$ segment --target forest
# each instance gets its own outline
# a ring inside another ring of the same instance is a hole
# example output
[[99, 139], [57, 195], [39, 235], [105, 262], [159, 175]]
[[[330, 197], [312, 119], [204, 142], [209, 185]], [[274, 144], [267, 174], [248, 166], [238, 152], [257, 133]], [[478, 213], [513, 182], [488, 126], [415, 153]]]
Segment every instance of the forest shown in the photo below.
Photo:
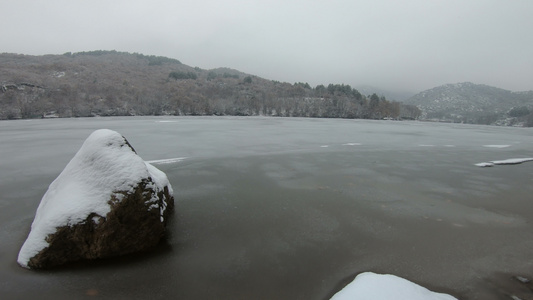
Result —
[[207, 115], [303, 117], [379, 119], [417, 119], [421, 112], [416, 106], [389, 100], [376, 94], [363, 95], [349, 85], [343, 84], [330, 84], [313, 87], [306, 83], [289, 83], [266, 79], [227, 68], [222, 68], [207, 70], [182, 64], [179, 60], [163, 57], [113, 51], [90, 51], [57, 55], [34, 56], [14, 54], [0, 54], [0, 119], [19, 119], [53, 117], [129, 116], [146, 115]]

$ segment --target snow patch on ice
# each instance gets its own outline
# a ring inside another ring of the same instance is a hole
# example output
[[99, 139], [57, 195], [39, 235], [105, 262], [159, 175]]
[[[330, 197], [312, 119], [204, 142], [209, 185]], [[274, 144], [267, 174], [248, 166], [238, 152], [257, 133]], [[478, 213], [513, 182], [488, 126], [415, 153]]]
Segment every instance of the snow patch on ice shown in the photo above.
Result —
[[147, 163], [154, 164], [166, 164], [177, 163], [182, 161], [186, 159], [188, 157], [178, 157], [180, 158], [175, 158], [163, 159], [146, 161]]
[[496, 161], [484, 162], [475, 164], [476, 166], [483, 167], [491, 167], [495, 165], [510, 165], [519, 164], [530, 161], [533, 161], [533, 158], [511, 158], [513, 159], [500, 160]]
[[483, 163], [479, 163], [475, 164], [476, 166], [483, 167], [490, 167], [494, 166], [494, 163], [488, 162], [481, 162]]
[[512, 146], [510, 145], [483, 145], [483, 147], [494, 148], [506, 148]]
[[497, 165], [517, 164], [523, 163], [524, 162], [533, 161], [533, 158], [512, 158], [514, 159], [510, 159], [495, 161], [490, 161], [493, 163]]
[[346, 143], [341, 145], [345, 146], [357, 146], [362, 144], [360, 143]]
[[421, 286], [400, 277], [394, 275], [384, 274], [377, 274], [370, 272], [366, 272], [360, 274], [349, 284], [343, 289], [334, 295], [330, 300], [346, 300], [369, 299], [378, 299], [382, 300], [395, 299], [424, 300], [458, 300], [454, 297], [447, 294], [433, 292]]
[[328, 148], [330, 146], [328, 145], [321, 145], [320, 147], [324, 148]]
[[167, 120], [158, 120], [160, 121], [156, 121], [156, 123], [175, 123], [179, 121]]
[[435, 145], [429, 144], [420, 144], [417, 146], [422, 147], [435, 147]]

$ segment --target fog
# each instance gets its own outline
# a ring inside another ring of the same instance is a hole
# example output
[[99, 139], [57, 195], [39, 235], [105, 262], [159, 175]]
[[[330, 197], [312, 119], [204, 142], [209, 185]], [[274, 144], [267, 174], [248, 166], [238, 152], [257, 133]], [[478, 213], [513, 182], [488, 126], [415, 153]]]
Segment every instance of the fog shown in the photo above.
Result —
[[10, 29], [3, 32], [2, 52], [38, 55], [97, 50], [113, 50], [165, 56], [178, 59], [185, 64], [202, 68], [228, 67], [269, 79], [290, 82], [307, 82], [312, 85], [334, 83], [342, 83], [354, 86], [369, 85], [391, 90], [416, 92], [443, 84], [467, 81], [495, 86], [515, 91], [531, 90], [533, 73], [533, 42], [529, 32], [533, 25], [530, 13], [533, 9], [533, 2], [525, 0], [503, 1], [492, 0], [452, 1], [435, 1], [415, 0], [407, 2], [390, 0], [370, 1], [267, 1], [263, 2], [236, 0], [226, 1], [100, 1], [57, 1], [3, 0], [2, 5], [10, 11], [0, 18], [0, 26]]

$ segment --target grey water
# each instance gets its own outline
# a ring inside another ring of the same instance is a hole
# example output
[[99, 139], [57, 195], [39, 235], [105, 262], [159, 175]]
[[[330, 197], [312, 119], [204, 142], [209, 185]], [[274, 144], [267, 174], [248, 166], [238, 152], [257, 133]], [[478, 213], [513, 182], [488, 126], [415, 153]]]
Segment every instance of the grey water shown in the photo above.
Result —
[[[137, 299], [327, 299], [360, 272], [370, 271], [397, 275], [436, 291], [449, 293], [462, 299], [502, 299], [505, 295], [522, 293], [521, 287], [503, 282], [512, 275], [533, 277], [533, 163], [487, 168], [476, 167], [476, 163], [513, 158], [533, 157], [533, 134], [532, 129], [435, 123], [325, 119], [251, 117], [119, 117], [67, 119], [0, 121], [0, 293], [3, 299], [71, 299], [76, 298]], [[101, 261], [85, 262], [46, 271], [33, 271], [21, 268], [16, 262], [18, 252], [28, 233], [37, 207], [48, 186], [59, 174], [92, 131], [102, 128], [113, 129], [124, 135], [142, 158], [148, 161], [166, 160], [153, 164], [166, 173], [174, 190], [176, 209], [167, 240], [152, 252]]]

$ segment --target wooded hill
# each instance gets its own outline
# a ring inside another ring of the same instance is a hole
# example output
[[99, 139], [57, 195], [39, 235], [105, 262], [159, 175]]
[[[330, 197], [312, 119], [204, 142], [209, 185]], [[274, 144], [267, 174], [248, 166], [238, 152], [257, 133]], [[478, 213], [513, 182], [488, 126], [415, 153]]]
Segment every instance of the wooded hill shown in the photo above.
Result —
[[406, 103], [419, 107], [422, 111], [421, 119], [450, 122], [482, 124], [491, 125], [520, 126], [533, 127], [533, 91], [519, 92], [514, 92], [496, 87], [465, 82], [464, 83], [448, 84], [436, 87], [419, 93], [406, 101]]
[[421, 112], [415, 105], [405, 105], [374, 95], [363, 95], [348, 85], [340, 84], [319, 85], [313, 88], [306, 83], [284, 83], [265, 79], [226, 68], [207, 70], [188, 66], [175, 59], [112, 51], [92, 51], [57, 55], [34, 56], [0, 53], [0, 119], [59, 117], [118, 116], [141, 115], [231, 115], [248, 116], [259, 115], [293, 117], [369, 118], [417, 119]]

